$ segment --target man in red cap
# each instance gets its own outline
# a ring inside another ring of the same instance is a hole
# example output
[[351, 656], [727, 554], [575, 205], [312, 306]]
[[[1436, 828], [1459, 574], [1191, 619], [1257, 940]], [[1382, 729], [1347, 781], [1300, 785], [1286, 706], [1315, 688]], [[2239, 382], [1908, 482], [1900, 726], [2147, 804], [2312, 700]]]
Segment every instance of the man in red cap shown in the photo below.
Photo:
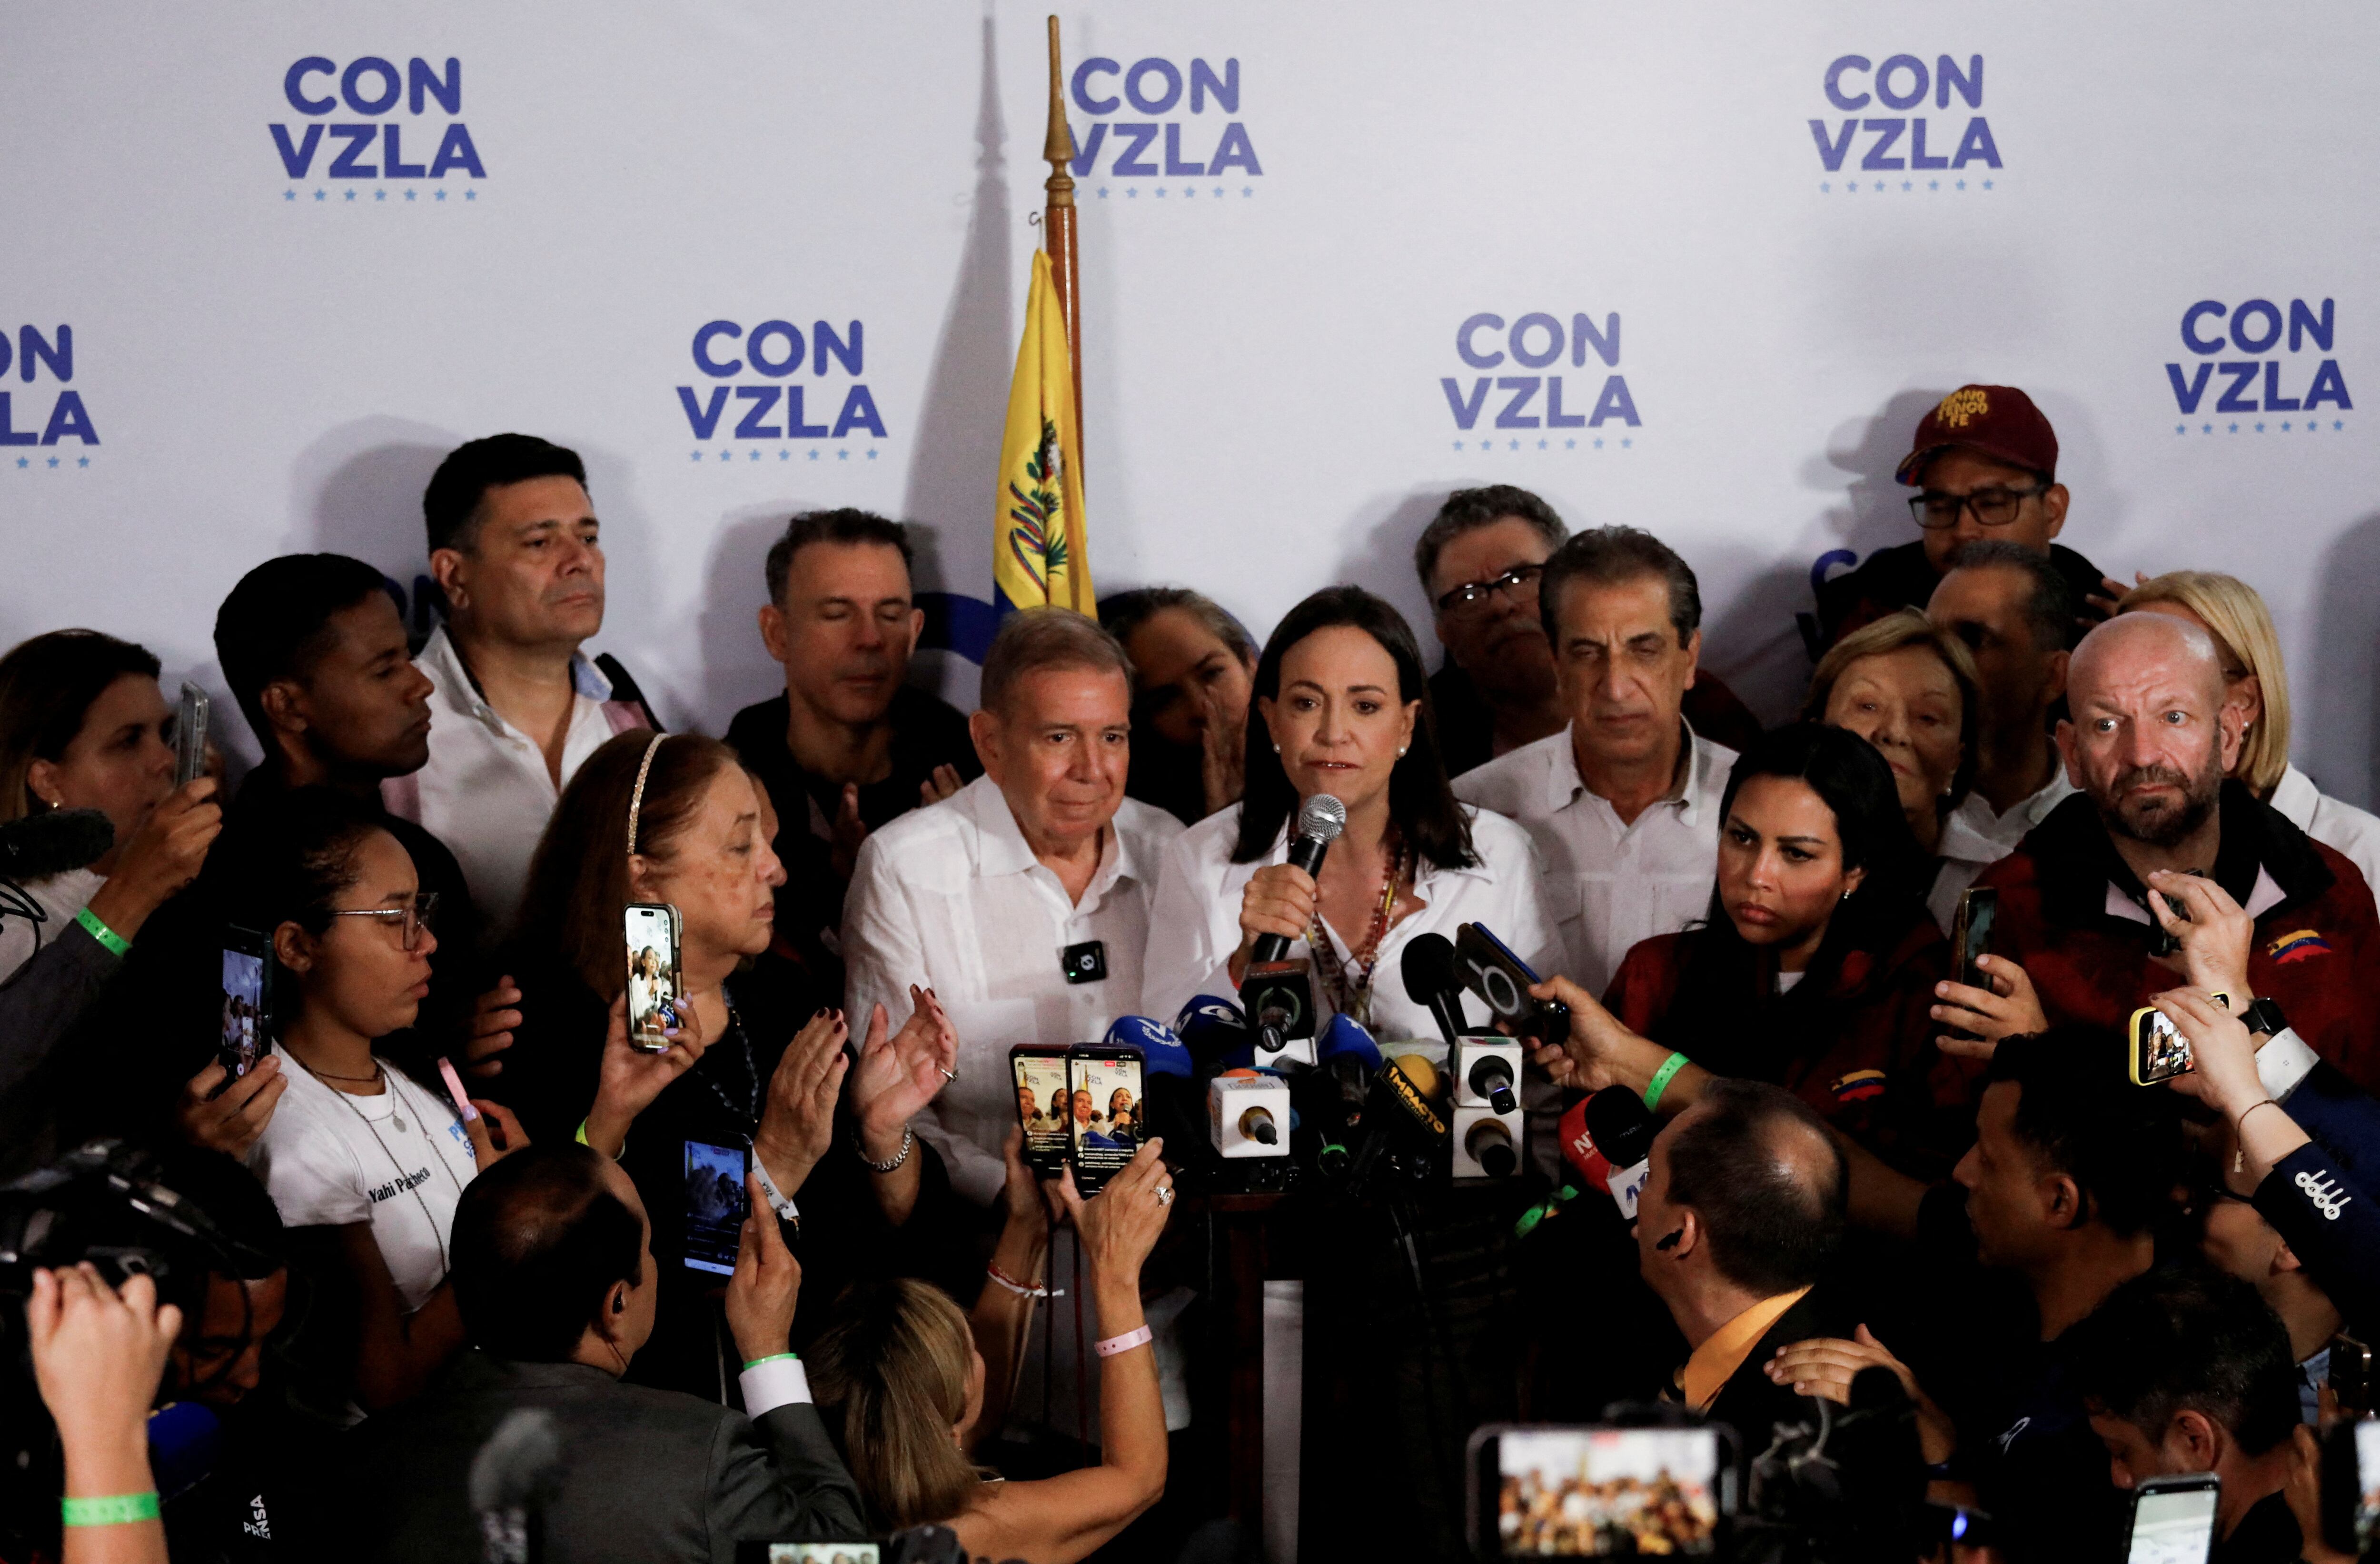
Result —
[[2067, 513], [2069, 491], [2054, 478], [2059, 446], [2049, 423], [2024, 391], [2010, 386], [1967, 385], [1949, 394], [1920, 422], [1912, 448], [1896, 470], [1897, 480], [1920, 491], [1908, 502], [1922, 533], [1917, 541], [1876, 551], [1855, 569], [1824, 583], [1817, 593], [1820, 652], [1851, 630], [1904, 606], [1923, 609], [1961, 546], [1986, 539], [2016, 544], [2048, 556], [2071, 587], [2073, 601], [2097, 607], [2108, 593], [2099, 569], [2076, 552], [2056, 544]]

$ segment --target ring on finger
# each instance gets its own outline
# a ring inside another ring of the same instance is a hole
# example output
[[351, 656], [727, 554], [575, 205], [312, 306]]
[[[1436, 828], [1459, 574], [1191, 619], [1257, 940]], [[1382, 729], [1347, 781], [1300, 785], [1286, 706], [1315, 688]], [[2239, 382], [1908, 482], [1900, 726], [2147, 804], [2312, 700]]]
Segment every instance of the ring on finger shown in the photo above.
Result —
[[1170, 1205], [1175, 1193], [1170, 1185], [1160, 1185], [1156, 1191], [1156, 1197], [1160, 1206]]
[[958, 1072], [953, 1069], [941, 1068], [938, 1064], [937, 1069], [946, 1081], [954, 1082], [959, 1079]]

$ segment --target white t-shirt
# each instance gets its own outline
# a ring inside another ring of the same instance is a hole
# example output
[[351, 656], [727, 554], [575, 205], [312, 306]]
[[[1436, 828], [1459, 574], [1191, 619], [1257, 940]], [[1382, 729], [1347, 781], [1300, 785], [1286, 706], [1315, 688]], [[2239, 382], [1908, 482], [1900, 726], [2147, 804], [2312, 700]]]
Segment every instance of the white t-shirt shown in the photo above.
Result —
[[391, 1068], [385, 1071], [386, 1090], [375, 1096], [349, 1096], [313, 1075], [275, 1045], [288, 1085], [249, 1161], [289, 1227], [342, 1226], [367, 1221], [408, 1313], [419, 1309], [446, 1276], [448, 1237], [456, 1203], [476, 1171], [475, 1154], [452, 1106]]

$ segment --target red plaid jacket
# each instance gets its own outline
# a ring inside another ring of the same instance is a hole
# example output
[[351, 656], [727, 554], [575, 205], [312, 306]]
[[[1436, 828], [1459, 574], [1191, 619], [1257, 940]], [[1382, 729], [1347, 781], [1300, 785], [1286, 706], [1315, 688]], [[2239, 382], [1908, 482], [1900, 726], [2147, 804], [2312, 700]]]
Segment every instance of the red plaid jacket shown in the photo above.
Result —
[[[2274, 999], [2302, 1040], [2367, 1090], [2380, 1089], [2380, 919], [2370, 889], [2350, 860], [2313, 839], [2236, 782], [2225, 783], [2219, 806], [2222, 838], [2214, 878], [2255, 918], [2248, 976], [2256, 995]], [[2089, 797], [2079, 794], [2060, 804], [2007, 858], [1986, 869], [1976, 883], [2000, 891], [1992, 949], [2023, 964], [2052, 1022], [2076, 1020], [2119, 1029], [2154, 996], [2183, 984], [2179, 959], [2152, 954], [2162, 936], [2144, 909], [2144, 893], [2112, 845]], [[2120, 903], [2141, 909], [2137, 919], [2111, 910]]]

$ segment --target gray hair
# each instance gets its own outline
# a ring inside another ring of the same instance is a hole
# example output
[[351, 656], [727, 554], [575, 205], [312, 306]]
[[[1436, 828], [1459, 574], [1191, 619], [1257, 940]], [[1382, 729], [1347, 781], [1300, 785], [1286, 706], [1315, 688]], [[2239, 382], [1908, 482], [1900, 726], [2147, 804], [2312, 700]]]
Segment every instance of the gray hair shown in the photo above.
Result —
[[982, 663], [978, 702], [984, 710], [999, 713], [1014, 683], [1032, 673], [1059, 668], [1082, 668], [1120, 673], [1130, 687], [1135, 668], [1121, 642], [1094, 620], [1073, 610], [1051, 606], [1014, 611], [1002, 618]]
[[1539, 582], [1540, 613], [1548, 641], [1560, 648], [1559, 610], [1563, 591], [1572, 580], [1610, 587], [1647, 578], [1662, 580], [1667, 590], [1670, 617], [1681, 647], [1698, 630], [1703, 611], [1694, 572], [1676, 552], [1648, 532], [1627, 526], [1609, 526], [1578, 532], [1560, 544], [1546, 562]]

